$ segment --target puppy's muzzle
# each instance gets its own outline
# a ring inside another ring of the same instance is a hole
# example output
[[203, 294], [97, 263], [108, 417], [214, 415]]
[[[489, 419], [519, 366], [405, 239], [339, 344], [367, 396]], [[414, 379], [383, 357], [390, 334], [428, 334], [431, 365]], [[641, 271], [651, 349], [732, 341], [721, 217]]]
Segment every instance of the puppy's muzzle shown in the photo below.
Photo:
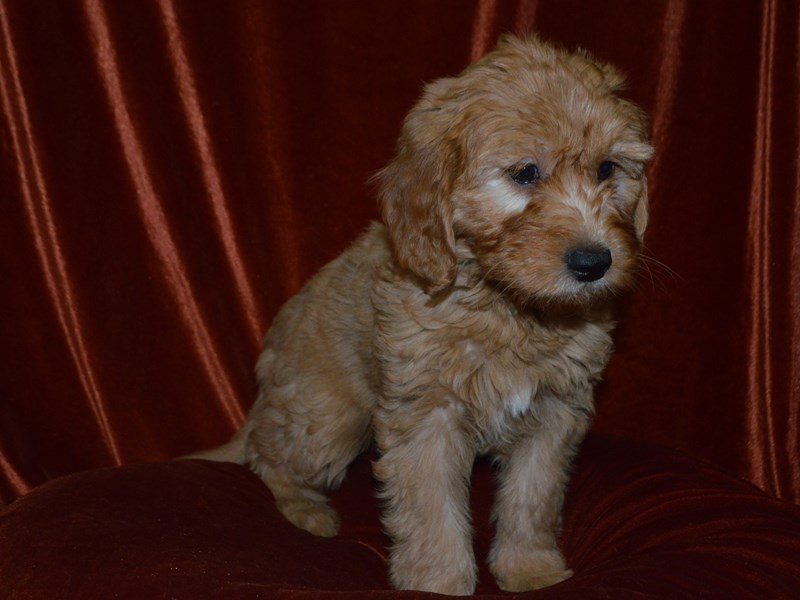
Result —
[[612, 258], [610, 250], [606, 248], [575, 248], [568, 252], [565, 259], [567, 265], [573, 275], [578, 281], [585, 282], [591, 282], [601, 279], [606, 273], [612, 265]]

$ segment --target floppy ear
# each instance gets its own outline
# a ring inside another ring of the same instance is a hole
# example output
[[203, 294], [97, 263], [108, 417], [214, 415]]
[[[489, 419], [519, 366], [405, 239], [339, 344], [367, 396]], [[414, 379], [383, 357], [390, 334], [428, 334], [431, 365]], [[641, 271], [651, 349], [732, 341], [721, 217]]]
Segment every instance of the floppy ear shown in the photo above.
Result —
[[623, 109], [627, 109], [632, 131], [637, 140], [618, 143], [615, 148], [628, 159], [633, 161], [632, 167], [640, 186], [636, 206], [634, 210], [634, 227], [637, 238], [642, 241], [649, 219], [649, 206], [648, 181], [645, 172], [646, 163], [653, 157], [655, 150], [647, 140], [644, 116], [639, 109], [623, 100], [620, 105]]
[[640, 117], [640, 122], [637, 128], [641, 142], [627, 145], [627, 155], [637, 161], [641, 164], [641, 176], [639, 181], [641, 188], [634, 214], [634, 226], [637, 237], [641, 243], [648, 224], [649, 218], [649, 206], [648, 181], [644, 171], [646, 162], [650, 160], [654, 153], [654, 149], [646, 140], [644, 129], [643, 117]]
[[453, 283], [456, 275], [456, 258], [453, 225], [453, 206], [451, 196], [455, 181], [461, 168], [459, 145], [457, 141], [457, 127], [450, 116], [452, 112], [442, 107], [437, 100], [438, 92], [447, 87], [447, 80], [439, 80], [428, 87], [422, 99], [405, 119], [396, 156], [375, 178], [379, 185], [379, 200], [382, 216], [387, 227], [395, 257], [400, 266], [422, 279], [424, 289], [431, 295], [443, 290]]
[[642, 240], [649, 221], [649, 208], [648, 185], [647, 178], [643, 175], [641, 181], [642, 188], [634, 214], [634, 226], [637, 237], [641, 243]]

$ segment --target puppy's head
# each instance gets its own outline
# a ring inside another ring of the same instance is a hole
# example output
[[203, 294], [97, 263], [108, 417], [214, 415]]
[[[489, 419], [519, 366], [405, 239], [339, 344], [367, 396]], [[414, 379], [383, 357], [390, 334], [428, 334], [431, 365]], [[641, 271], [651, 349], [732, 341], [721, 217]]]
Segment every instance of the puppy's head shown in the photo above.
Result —
[[429, 85], [404, 122], [396, 157], [378, 176], [381, 207], [398, 263], [419, 277], [431, 294], [452, 285], [460, 260], [478, 264], [485, 278], [524, 303], [585, 304], [630, 287], [648, 218], [647, 189], [644, 166], [653, 153], [646, 137], [643, 115], [634, 105], [616, 96], [623, 80], [612, 67], [598, 63], [585, 53], [569, 53], [532, 38], [522, 39], [504, 36], [495, 50], [454, 78], [441, 79]]

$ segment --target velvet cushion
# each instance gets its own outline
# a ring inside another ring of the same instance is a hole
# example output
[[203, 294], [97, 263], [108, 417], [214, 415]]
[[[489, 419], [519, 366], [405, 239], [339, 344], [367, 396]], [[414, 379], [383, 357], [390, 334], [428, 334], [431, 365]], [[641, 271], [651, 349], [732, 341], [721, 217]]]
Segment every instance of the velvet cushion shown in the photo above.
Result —
[[[360, 459], [332, 501], [342, 517], [342, 535], [333, 539], [316, 538], [291, 526], [277, 513], [267, 488], [245, 468], [231, 464], [194, 460], [133, 465], [78, 473], [45, 484], [13, 503], [0, 516], [0, 579], [6, 588], [3, 597], [15, 600], [41, 598], [145, 598], [230, 599], [331, 597], [346, 598], [412, 596], [389, 589], [386, 579], [385, 540], [380, 531], [368, 460]], [[771, 498], [750, 485], [671, 451], [595, 434], [587, 439], [578, 461], [566, 501], [562, 548], [576, 576], [560, 585], [528, 595], [537, 598], [791, 598], [800, 591], [800, 508]], [[492, 468], [487, 464], [477, 464], [472, 480], [477, 555], [482, 563], [490, 538], [488, 514], [493, 484]], [[483, 566], [478, 594], [486, 598], [501, 594]]]

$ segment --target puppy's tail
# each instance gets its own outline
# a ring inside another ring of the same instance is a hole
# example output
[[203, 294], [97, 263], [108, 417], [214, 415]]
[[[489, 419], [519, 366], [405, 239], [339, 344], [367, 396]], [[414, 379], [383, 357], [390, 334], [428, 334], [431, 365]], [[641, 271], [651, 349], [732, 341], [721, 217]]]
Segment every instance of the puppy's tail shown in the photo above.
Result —
[[231, 462], [239, 464], [246, 464], [246, 456], [245, 445], [250, 432], [250, 424], [246, 423], [228, 442], [218, 447], [206, 450], [196, 452], [180, 457], [180, 459], [202, 459], [221, 462]]

